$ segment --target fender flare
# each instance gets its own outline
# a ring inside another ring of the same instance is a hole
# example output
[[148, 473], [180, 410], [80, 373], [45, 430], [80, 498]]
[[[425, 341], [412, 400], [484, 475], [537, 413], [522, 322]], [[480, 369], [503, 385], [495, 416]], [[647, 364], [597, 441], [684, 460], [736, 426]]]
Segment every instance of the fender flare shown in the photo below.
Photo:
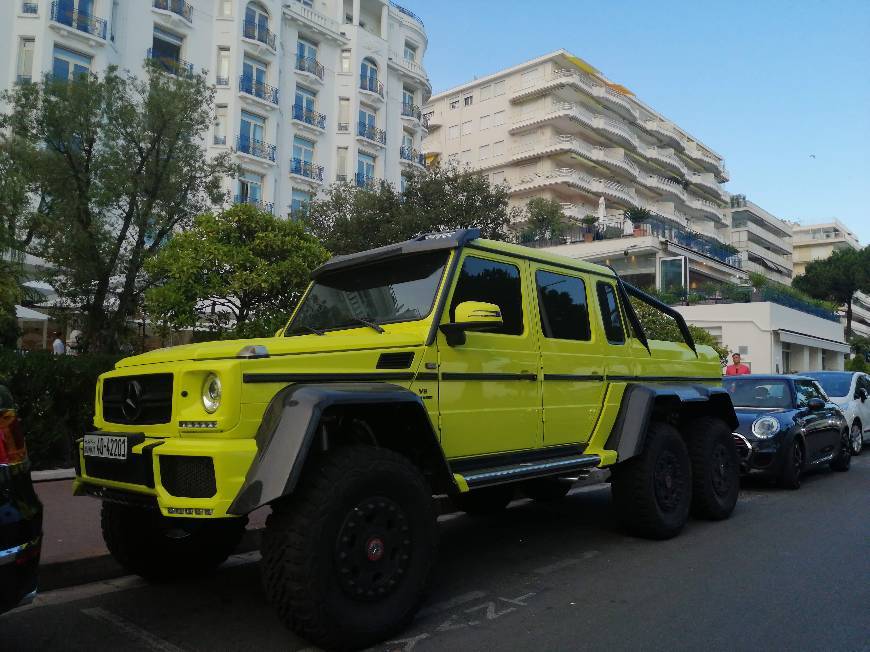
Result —
[[[383, 382], [343, 382], [345, 383], [293, 384], [278, 391], [269, 403], [255, 437], [258, 451], [239, 492], [227, 511], [234, 515], [242, 515], [293, 492], [299, 480], [302, 470], [314, 447], [324, 412], [336, 406], [375, 406], [386, 408], [391, 406], [405, 411], [415, 421], [415, 436], [423, 438], [413, 443], [423, 445], [428, 453], [430, 480], [441, 488], [455, 486], [455, 481], [441, 450], [437, 435], [433, 429], [421, 397], [402, 387]], [[328, 436], [322, 444], [328, 448]]]
[[721, 418], [732, 428], [737, 428], [738, 422], [730, 397], [725, 388], [698, 384], [654, 383], [631, 383], [626, 387], [615, 423], [605, 445], [605, 449], [617, 451], [617, 462], [625, 461], [641, 453], [644, 446], [647, 429], [657, 410], [663, 410], [676, 415], [681, 422], [686, 422], [704, 413]]

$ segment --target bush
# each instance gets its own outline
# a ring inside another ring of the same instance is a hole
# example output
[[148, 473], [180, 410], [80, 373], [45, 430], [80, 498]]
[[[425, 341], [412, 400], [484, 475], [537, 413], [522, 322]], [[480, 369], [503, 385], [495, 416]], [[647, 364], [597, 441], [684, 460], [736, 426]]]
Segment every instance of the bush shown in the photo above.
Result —
[[857, 355], [850, 360], [846, 362], [846, 371], [859, 372], [866, 373], [868, 370], [868, 365], [863, 355]]
[[[677, 324], [676, 320], [654, 308], [642, 301], [631, 297], [631, 303], [641, 323], [648, 339], [677, 342], [681, 343], [685, 342]], [[688, 328], [696, 345], [707, 345], [713, 347], [720, 359], [720, 363], [724, 365], [729, 353], [728, 349], [720, 344], [709, 332], [700, 327], [689, 324]]]
[[109, 355], [55, 356], [40, 351], [22, 355], [9, 350], [0, 350], [0, 382], [9, 388], [14, 396], [25, 431], [28, 449], [34, 468], [40, 469], [72, 466], [72, 441], [84, 432], [93, 428], [94, 401], [97, 378], [102, 373], [112, 369], [120, 356]]

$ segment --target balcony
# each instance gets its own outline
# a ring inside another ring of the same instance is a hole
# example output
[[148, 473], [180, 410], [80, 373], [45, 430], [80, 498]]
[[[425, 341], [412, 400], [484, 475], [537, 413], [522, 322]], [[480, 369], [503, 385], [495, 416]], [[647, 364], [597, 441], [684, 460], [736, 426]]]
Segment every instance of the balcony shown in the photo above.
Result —
[[22, 2], [21, 7], [21, 13], [27, 15], [38, 15], [38, 2]]
[[523, 116], [511, 126], [509, 132], [515, 134], [548, 122], [555, 123], [557, 127], [566, 130], [570, 129], [573, 123], [578, 123], [582, 126], [619, 143], [623, 146], [627, 145], [636, 150], [641, 146], [634, 133], [620, 121], [592, 112], [582, 105], [572, 102], [554, 101], [550, 109]]
[[375, 143], [382, 147], [386, 146], [386, 132], [382, 129], [381, 129], [362, 122], [358, 123], [357, 136], [371, 142]]
[[416, 149], [405, 146], [400, 147], [400, 162], [409, 163], [423, 167], [425, 167], [425, 156]]
[[708, 218], [720, 222], [724, 221], [723, 214], [723, 210], [716, 204], [705, 199], [699, 198], [687, 193], [686, 204], [689, 207], [701, 213]]
[[411, 11], [390, 0], [389, 5], [389, 14], [397, 19], [404, 25], [413, 29], [420, 34], [425, 42], [427, 37], [422, 19]]
[[542, 142], [534, 141], [528, 144], [519, 146], [512, 150], [512, 161], [515, 162], [539, 157], [564, 153], [574, 154], [618, 172], [625, 174], [635, 180], [641, 177], [642, 173], [636, 164], [626, 156], [624, 149], [593, 146], [578, 138], [570, 135], [560, 135], [554, 139]]
[[724, 200], [728, 200], [728, 195], [719, 185], [713, 173], [691, 173], [688, 179], [691, 183], [695, 185], [716, 197]]
[[417, 105], [410, 103], [402, 103], [401, 116], [404, 118], [408, 118], [420, 122], [422, 119], [422, 112], [421, 108]]
[[431, 94], [431, 84], [428, 75], [422, 65], [416, 60], [407, 58], [395, 50], [391, 49], [388, 64], [396, 69], [412, 82], [423, 84], [424, 88], [423, 99], [425, 103]]
[[192, 23], [193, 8], [189, 3], [184, 0], [153, 0], [153, 8], [163, 11], [167, 11], [180, 17], [187, 21], [188, 23]]
[[614, 181], [591, 177], [582, 171], [571, 168], [559, 168], [543, 175], [535, 174], [520, 178], [511, 188], [513, 192], [529, 192], [559, 186], [567, 189], [582, 192], [596, 199], [602, 195], [622, 208], [642, 206], [642, 202], [638, 197], [634, 189]]
[[378, 79], [366, 76], [360, 76], [360, 89], [378, 96], [382, 99], [384, 98], [384, 86]]
[[670, 145], [685, 150], [686, 144], [685, 138], [669, 123], [663, 120], [655, 119], [644, 121], [643, 125], [649, 133], [668, 143]]
[[706, 235], [677, 227], [665, 220], [654, 217], [636, 226], [639, 234], [648, 236], [652, 235], [669, 241], [701, 254], [720, 261], [737, 268], [742, 268], [742, 258], [734, 249], [725, 245]]
[[318, 80], [322, 82], [324, 77], [324, 66], [314, 58], [297, 55], [296, 60], [296, 70], [300, 72], [305, 73], [314, 77]]
[[62, 5], [56, 0], [52, 3], [51, 10], [51, 21], [64, 26], [69, 27], [77, 31], [105, 41], [107, 29], [107, 24], [106, 20], [79, 11], [70, 5]]
[[276, 146], [265, 142], [239, 136], [236, 142], [236, 151], [251, 156], [267, 161], [276, 162]]
[[276, 49], [276, 37], [274, 33], [269, 30], [266, 26], [253, 21], [244, 21], [243, 26], [243, 37], [263, 44], [275, 52]]
[[376, 177], [370, 176], [360, 173], [356, 173], [354, 176], [354, 185], [359, 188], [374, 189], [378, 186], [379, 181]]
[[169, 74], [181, 77], [191, 77], [193, 74], [193, 64], [182, 59], [169, 56], [162, 55], [151, 48], [147, 49], [147, 59], [155, 63], [159, 69]]
[[285, 17], [303, 25], [309, 29], [331, 39], [334, 43], [343, 44], [347, 43], [348, 39], [341, 31], [343, 27], [338, 21], [315, 10], [299, 1], [283, 2]]
[[253, 78], [242, 75], [239, 80], [239, 91], [245, 94], [274, 105], [279, 105], [279, 89], [264, 83], [255, 81]]
[[298, 176], [317, 183], [322, 183], [324, 170], [323, 166], [316, 165], [298, 158], [293, 158], [290, 162], [290, 174]]
[[687, 142], [685, 148], [686, 154], [695, 161], [710, 171], [715, 173], [719, 173], [721, 169], [721, 164], [718, 158], [705, 150], [694, 142]]
[[325, 115], [314, 110], [305, 108], [304, 105], [294, 104], [292, 108], [292, 119], [302, 123], [307, 126], [315, 128], [319, 130], [324, 130], [326, 117]]
[[676, 156], [672, 148], [654, 147], [641, 147], [640, 153], [649, 159], [668, 168], [670, 171], [679, 173], [684, 177], [689, 176], [690, 172], [686, 165]]
[[618, 113], [622, 117], [634, 122], [638, 121], [639, 115], [636, 108], [626, 96], [603, 83], [589, 74], [576, 70], [559, 69], [546, 78], [533, 80], [530, 84], [514, 90], [510, 96], [510, 102], [516, 102], [539, 96], [545, 95], [559, 89], [569, 88], [588, 96], [593, 97], [608, 108]]
[[252, 206], [264, 212], [273, 213], [274, 209], [273, 203], [260, 200], [246, 196], [238, 195], [234, 195], [234, 203], [248, 205]]
[[680, 184], [673, 180], [655, 175], [646, 175], [646, 177], [641, 179], [641, 183], [650, 188], [655, 189], [677, 198], [685, 202], [688, 196], [684, 187]]

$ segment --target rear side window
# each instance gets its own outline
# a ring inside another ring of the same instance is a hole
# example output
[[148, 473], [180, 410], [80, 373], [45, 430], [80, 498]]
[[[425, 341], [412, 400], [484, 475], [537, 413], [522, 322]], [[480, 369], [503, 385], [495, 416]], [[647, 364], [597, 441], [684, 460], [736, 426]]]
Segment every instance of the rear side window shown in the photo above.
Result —
[[582, 279], [540, 270], [535, 273], [542, 332], [546, 338], [572, 340], [590, 340], [591, 336], [585, 285]]
[[524, 330], [521, 283], [519, 269], [513, 265], [469, 256], [464, 260], [450, 307], [450, 318], [455, 319], [456, 306], [465, 301], [479, 301], [498, 305], [502, 313], [503, 325], [499, 328], [486, 332], [511, 335], [521, 335]]
[[598, 300], [600, 307], [603, 326], [607, 340], [612, 344], [623, 344], [625, 341], [625, 334], [618, 303], [614, 287], [608, 283], [599, 281], [596, 285]]

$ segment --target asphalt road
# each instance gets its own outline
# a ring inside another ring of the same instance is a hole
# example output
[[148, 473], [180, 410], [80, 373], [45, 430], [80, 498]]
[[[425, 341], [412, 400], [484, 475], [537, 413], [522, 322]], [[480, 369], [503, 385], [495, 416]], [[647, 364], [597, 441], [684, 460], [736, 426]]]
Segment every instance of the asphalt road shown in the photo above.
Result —
[[[614, 525], [608, 486], [586, 487], [557, 504], [543, 505], [521, 500], [500, 516], [480, 520], [462, 516], [442, 517], [441, 559], [429, 601], [403, 639], [380, 647], [384, 650], [695, 650], [870, 650], [870, 453], [854, 459], [850, 473], [819, 472], [806, 478], [799, 492], [782, 491], [760, 482], [747, 482], [732, 519], [718, 523], [692, 521], [682, 536], [668, 542], [650, 542], [625, 536]], [[133, 577], [42, 594], [34, 605], [0, 617], [0, 649], [9, 650], [302, 650], [310, 646], [281, 628], [260, 590], [256, 553], [235, 557], [212, 578], [169, 586], [149, 586]]]

